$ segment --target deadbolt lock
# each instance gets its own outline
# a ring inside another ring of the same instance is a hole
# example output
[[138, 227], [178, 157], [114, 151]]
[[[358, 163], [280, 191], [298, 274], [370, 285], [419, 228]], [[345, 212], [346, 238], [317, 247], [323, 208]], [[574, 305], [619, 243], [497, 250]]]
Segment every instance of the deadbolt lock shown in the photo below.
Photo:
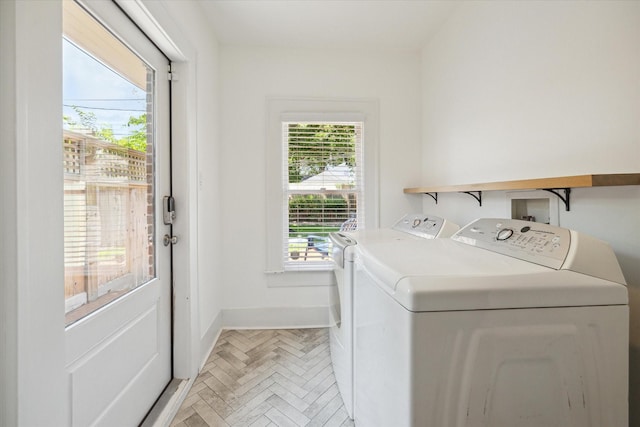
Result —
[[176, 217], [175, 206], [175, 199], [171, 196], [164, 196], [163, 201], [163, 221], [165, 225], [169, 225], [173, 224]]

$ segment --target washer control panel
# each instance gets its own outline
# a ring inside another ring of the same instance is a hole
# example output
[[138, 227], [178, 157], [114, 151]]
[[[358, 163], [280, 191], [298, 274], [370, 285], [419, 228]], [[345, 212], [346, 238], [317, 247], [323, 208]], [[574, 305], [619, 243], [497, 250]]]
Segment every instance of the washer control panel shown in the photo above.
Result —
[[342, 232], [333, 232], [329, 234], [329, 238], [331, 243], [332, 253], [332, 260], [335, 265], [339, 268], [344, 268], [344, 252], [347, 247], [356, 245], [357, 241], [349, 235]]
[[427, 215], [419, 213], [420, 214], [408, 214], [402, 217], [392, 228], [395, 230], [404, 232], [425, 238], [436, 238], [442, 229], [445, 221], [444, 219], [436, 216]]
[[568, 255], [571, 243], [571, 232], [567, 229], [539, 223], [510, 219], [495, 219], [483, 218], [475, 221], [458, 231], [451, 239], [499, 253], [556, 269], [560, 269]]

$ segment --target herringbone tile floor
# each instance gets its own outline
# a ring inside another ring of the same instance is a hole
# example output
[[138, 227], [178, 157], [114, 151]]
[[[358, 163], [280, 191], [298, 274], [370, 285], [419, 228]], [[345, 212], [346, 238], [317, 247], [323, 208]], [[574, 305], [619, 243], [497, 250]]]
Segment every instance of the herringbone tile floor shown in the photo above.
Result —
[[354, 426], [353, 422], [348, 416], [337, 387], [331, 363], [327, 329], [291, 329], [287, 330], [224, 330], [205, 365], [172, 423], [172, 427], [246, 426]]

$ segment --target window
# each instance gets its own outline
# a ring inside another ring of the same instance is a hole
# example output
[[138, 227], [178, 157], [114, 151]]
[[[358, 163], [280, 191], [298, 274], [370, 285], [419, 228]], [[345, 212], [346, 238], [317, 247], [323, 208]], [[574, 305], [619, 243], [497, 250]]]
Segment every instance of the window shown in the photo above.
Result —
[[63, 152], [62, 166], [64, 177], [64, 279], [66, 324], [72, 323], [155, 277], [154, 218], [154, 94], [154, 70], [76, 3], [64, 1], [63, 68]]
[[285, 188], [283, 195], [285, 225], [283, 236], [284, 249], [283, 254], [285, 271], [330, 266], [331, 247], [328, 234], [348, 227], [353, 230], [364, 226], [364, 198], [362, 174], [362, 144], [363, 122], [291, 122], [283, 121], [282, 125], [283, 161], [283, 181]]
[[331, 252], [328, 233], [344, 228], [375, 228], [378, 224], [377, 146], [378, 136], [378, 102], [373, 100], [307, 99], [270, 98], [267, 102], [266, 201], [267, 230], [266, 273], [286, 273], [270, 275], [267, 281], [269, 286], [304, 286], [327, 285], [333, 283]]

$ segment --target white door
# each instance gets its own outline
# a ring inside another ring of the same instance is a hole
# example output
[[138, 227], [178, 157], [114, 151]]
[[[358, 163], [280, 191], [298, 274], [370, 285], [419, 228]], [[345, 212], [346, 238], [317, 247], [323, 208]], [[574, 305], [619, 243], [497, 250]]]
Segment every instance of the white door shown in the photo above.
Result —
[[163, 245], [163, 237], [171, 234], [171, 227], [163, 222], [163, 196], [170, 194], [169, 98], [168, 61], [112, 1], [85, 0], [80, 3], [64, 0], [64, 119], [65, 293], [67, 326], [66, 331], [66, 367], [69, 377], [72, 426], [134, 426], [141, 422], [172, 377], [171, 362], [171, 245]]

